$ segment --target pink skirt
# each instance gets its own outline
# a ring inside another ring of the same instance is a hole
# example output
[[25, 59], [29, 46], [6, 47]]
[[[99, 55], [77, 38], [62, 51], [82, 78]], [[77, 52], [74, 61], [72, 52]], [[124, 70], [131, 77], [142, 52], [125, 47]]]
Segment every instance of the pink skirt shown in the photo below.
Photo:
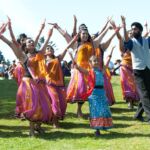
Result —
[[87, 100], [88, 99], [82, 99], [81, 96], [84, 95], [82, 94], [87, 92], [88, 82], [86, 76], [82, 73], [80, 72], [76, 69], [74, 69], [72, 75], [71, 74], [71, 79], [68, 86], [67, 91], [67, 102], [73, 103], [76, 102], [83, 102]]
[[121, 65], [120, 70], [120, 76], [122, 91], [123, 96], [124, 100], [129, 101], [138, 101], [140, 99], [139, 96], [138, 91], [137, 93], [137, 88], [136, 86], [134, 77], [133, 72], [131, 68], [125, 65]]
[[106, 96], [109, 104], [110, 106], [114, 104], [115, 103], [115, 99], [113, 90], [112, 85], [110, 81], [109, 76], [108, 78], [106, 72], [104, 75], [104, 88], [106, 92]]
[[30, 78], [24, 77], [19, 87], [17, 92], [16, 105], [16, 115], [19, 117], [23, 116], [22, 115], [27, 119], [34, 122], [43, 122], [47, 123], [51, 122], [52, 116], [52, 112], [50, 99], [48, 95], [46, 87], [44, 83], [38, 83], [38, 84]]
[[47, 86], [47, 90], [50, 97], [52, 106], [52, 110], [53, 114], [55, 114], [58, 118], [62, 119], [64, 118], [67, 106], [66, 97], [66, 91], [65, 87], [61, 87], [53, 85], [47, 85], [46, 88]]

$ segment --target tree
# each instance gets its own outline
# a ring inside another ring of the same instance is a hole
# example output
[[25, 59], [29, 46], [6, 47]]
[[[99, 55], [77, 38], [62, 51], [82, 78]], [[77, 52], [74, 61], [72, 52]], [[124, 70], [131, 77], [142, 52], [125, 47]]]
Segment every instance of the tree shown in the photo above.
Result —
[[40, 50], [41, 47], [45, 40], [44, 37], [41, 37], [38, 42], [36, 46], [36, 49], [39, 50]]
[[1, 51], [0, 52], [0, 62], [3, 61], [5, 61], [4, 57]]

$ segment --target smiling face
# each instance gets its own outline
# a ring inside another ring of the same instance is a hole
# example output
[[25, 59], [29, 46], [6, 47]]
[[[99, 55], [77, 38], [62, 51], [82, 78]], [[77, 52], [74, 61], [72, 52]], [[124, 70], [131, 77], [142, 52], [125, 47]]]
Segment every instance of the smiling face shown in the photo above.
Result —
[[29, 39], [26, 39], [26, 49], [28, 52], [29, 53], [33, 53], [35, 49], [35, 45], [33, 40], [31, 38], [27, 38]]
[[95, 56], [91, 56], [90, 61], [92, 67], [99, 67], [99, 62], [97, 57]]
[[89, 35], [87, 30], [82, 30], [80, 34], [81, 42], [86, 42], [88, 39]]
[[54, 56], [54, 49], [50, 46], [49, 45], [46, 47], [45, 54], [45, 55], [52, 56]]

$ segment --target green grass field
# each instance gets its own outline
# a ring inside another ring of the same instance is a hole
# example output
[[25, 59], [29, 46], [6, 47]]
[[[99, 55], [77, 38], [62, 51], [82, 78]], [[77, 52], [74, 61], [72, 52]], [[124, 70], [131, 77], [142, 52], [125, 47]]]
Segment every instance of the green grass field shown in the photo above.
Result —
[[36, 135], [36, 137], [32, 138], [29, 137], [29, 129], [27, 121], [21, 121], [14, 117], [15, 103], [15, 98], [17, 87], [15, 81], [9, 80], [1, 80], [0, 83], [0, 150], [62, 150], [150, 150], [150, 125], [133, 120], [133, 117], [135, 110], [129, 110], [126, 103], [122, 99], [119, 77], [113, 77], [112, 80], [115, 95], [116, 99], [116, 104], [111, 107], [113, 118], [114, 128], [107, 131], [102, 131], [102, 135], [98, 138], [94, 136], [94, 130], [89, 128], [88, 113], [88, 103], [85, 103], [83, 107], [83, 111], [85, 115], [85, 119], [78, 119], [76, 116], [76, 104], [69, 104], [67, 109], [66, 118], [60, 123], [61, 129], [53, 129], [52, 126], [43, 125], [46, 133], [42, 135]]

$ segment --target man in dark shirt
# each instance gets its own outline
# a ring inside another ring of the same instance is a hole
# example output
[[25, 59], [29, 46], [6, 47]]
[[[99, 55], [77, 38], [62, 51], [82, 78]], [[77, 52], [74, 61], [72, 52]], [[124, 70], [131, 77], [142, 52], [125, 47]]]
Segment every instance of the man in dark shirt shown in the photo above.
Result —
[[126, 50], [130, 50], [131, 52], [132, 61], [133, 65], [133, 68], [135, 79], [138, 89], [140, 97], [140, 102], [136, 113], [134, 117], [136, 119], [143, 121], [143, 119], [142, 115], [145, 110], [148, 120], [148, 123], [150, 123], [150, 37], [146, 38], [142, 37], [142, 34], [143, 28], [141, 24], [137, 22], [132, 23], [131, 26], [132, 38], [130, 39], [128, 38], [125, 25], [125, 21], [124, 19], [125, 43], [124, 41], [125, 48]]

